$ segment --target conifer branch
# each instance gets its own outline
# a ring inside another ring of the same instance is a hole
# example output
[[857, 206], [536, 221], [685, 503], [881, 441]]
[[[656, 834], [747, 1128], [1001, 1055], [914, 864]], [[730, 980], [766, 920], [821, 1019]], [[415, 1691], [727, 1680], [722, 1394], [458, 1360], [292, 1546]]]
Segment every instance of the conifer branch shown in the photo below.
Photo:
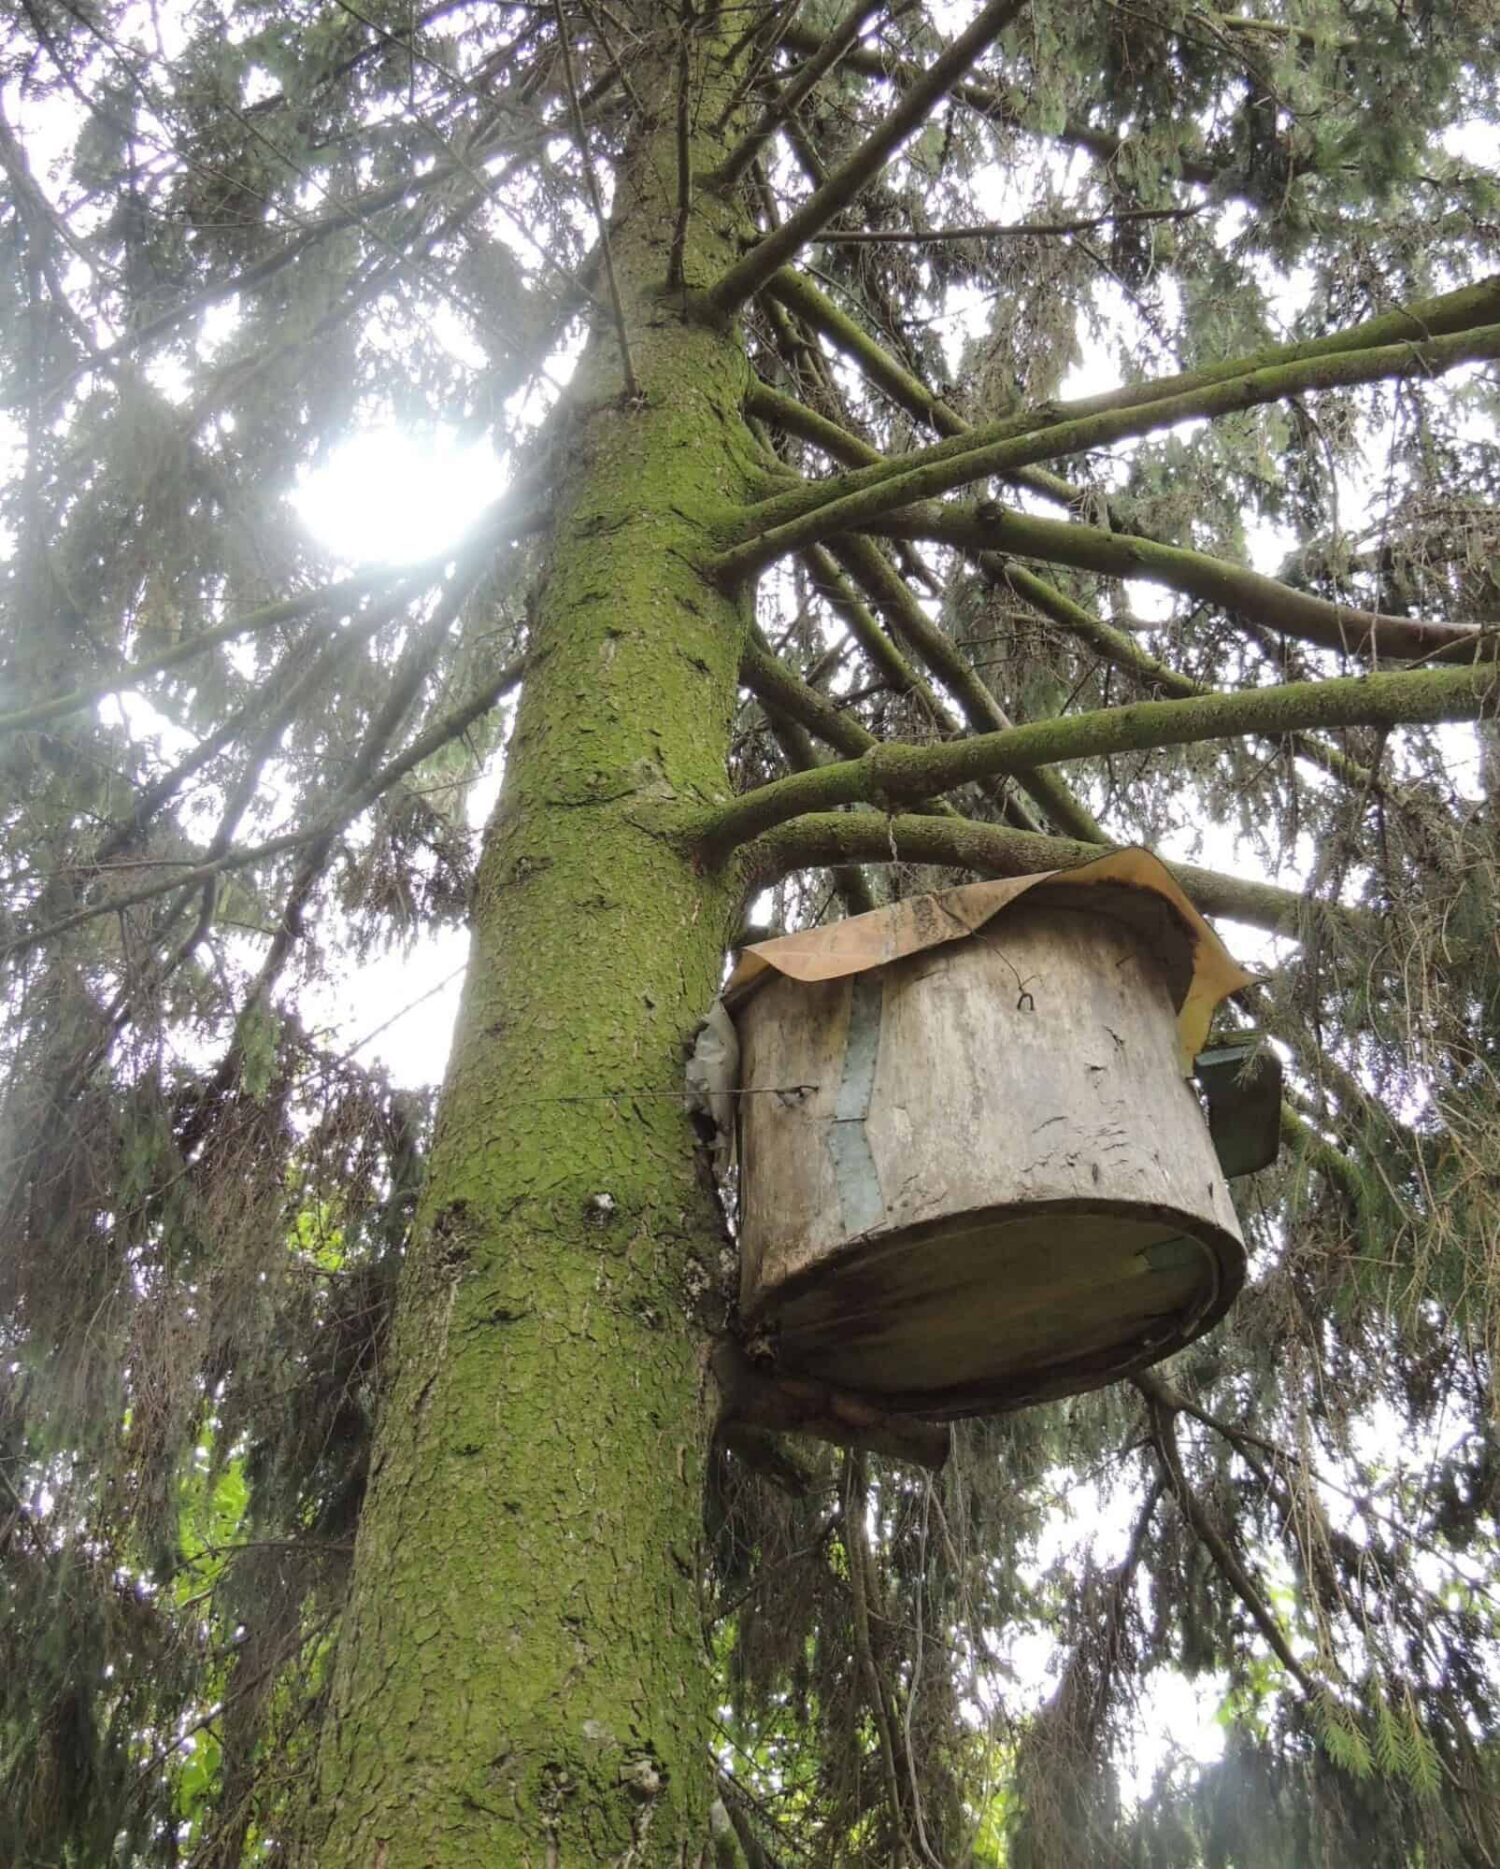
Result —
[[1179, 222], [1205, 213], [1207, 204], [1200, 203], [1189, 206], [1157, 209], [1123, 209], [1067, 220], [1044, 222], [988, 223], [924, 230], [898, 229], [828, 229], [819, 238], [823, 245], [890, 245], [913, 246], [940, 245], [1015, 238], [1061, 238], [1117, 224], [1167, 222]]
[[[275, 920], [271, 939], [237, 1014], [230, 1043], [210, 1078], [198, 1090], [191, 1110], [179, 1126], [178, 1141], [185, 1156], [193, 1153], [242, 1067], [246, 1034], [253, 1017], [266, 1002], [303, 931], [306, 907], [332, 859], [338, 834], [356, 813], [344, 811], [345, 802], [360, 796], [432, 669], [439, 651], [475, 584], [471, 575], [453, 578], [430, 616], [406, 643], [380, 704], [337, 791], [321, 813], [322, 831], [307, 841]], [[435, 744], [422, 735], [398, 757], [405, 764], [389, 761], [382, 774], [381, 793], [430, 752], [465, 729], [452, 729], [450, 715], [434, 726], [447, 731]]]
[[100, 917], [124, 912], [177, 890], [190, 890], [221, 874], [239, 871], [337, 833], [361, 815], [405, 774], [455, 739], [523, 680], [527, 658], [520, 657], [507, 664], [476, 694], [423, 731], [357, 789], [341, 795], [335, 805], [304, 826], [254, 845], [225, 850], [215, 859], [170, 866], [172, 873], [125, 893], [75, 911], [44, 928], [30, 931], [0, 946], [0, 960], [14, 959]]
[[723, 186], [738, 181], [757, 158], [764, 145], [792, 115], [814, 86], [832, 71], [860, 35], [869, 20], [881, 10], [886, 0], [857, 0], [824, 41], [816, 53], [801, 66], [722, 164], [717, 179]]
[[[860, 367], [864, 374], [899, 406], [949, 437], [973, 433], [968, 424], [945, 402], [935, 396], [858, 326], [843, 320], [831, 302], [816, 294], [819, 307], [841, 321], [835, 337], [826, 329], [823, 334]], [[747, 409], [815, 446], [849, 467], [862, 468], [904, 458], [888, 456], [828, 419], [758, 380], [747, 398]], [[1017, 469], [1006, 477], [1071, 511], [1080, 508], [1084, 492], [1057, 475], [1037, 466]], [[1104, 511], [1115, 524], [1114, 503], [1106, 500]], [[780, 309], [775, 297], [766, 302], [771, 314]], [[780, 281], [800, 276], [782, 273]]]
[[269, 716], [290, 720], [346, 657], [368, 640], [406, 606], [406, 595], [400, 591], [365, 609], [344, 628], [333, 634], [300, 669], [295, 654], [288, 656], [247, 700], [231, 711], [175, 765], [137, 793], [127, 816], [106, 835], [93, 855], [90, 867], [103, 871], [117, 855], [132, 845], [169, 800], [179, 795], [186, 783], [222, 752]]
[[1179, 700], [1143, 702], [1027, 723], [1004, 731], [931, 746], [880, 744], [856, 760], [833, 764], [760, 787], [699, 821], [693, 836], [705, 860], [718, 862], [734, 849], [798, 815], [854, 804], [874, 804], [886, 809], [930, 799], [965, 783], [1072, 759], [1158, 749], [1254, 733], [1283, 734], [1309, 728], [1416, 724], [1478, 719], [1500, 704], [1500, 675], [1488, 665], [1385, 673], [1286, 684]]
[[867, 185], [925, 120], [932, 109], [1020, 12], [1025, 0], [989, 0], [974, 20], [906, 90], [900, 102], [881, 124], [801, 207], [735, 263], [705, 295], [708, 306], [720, 316], [729, 316], [760, 289]]
[[[125, 666], [110, 675], [9, 713], [0, 714], [0, 734], [27, 730], [87, 708], [101, 700], [187, 664], [215, 646], [305, 618], [326, 607], [345, 607], [384, 583], [396, 582], [404, 592], [418, 587], [418, 580], [409, 569], [360, 573], [287, 599], [280, 599], [196, 633], [162, 653]], [[443, 566], [439, 562], [429, 567], [429, 576], [439, 575]]]
[[[854, 759], [884, 744], [851, 713], [840, 707], [795, 674], [769, 646], [758, 626], [753, 626], [741, 654], [740, 677], [747, 689], [766, 707], [792, 721], [828, 745]], [[919, 808], [923, 812], [954, 817], [954, 807], [940, 801]]]
[[[985, 682], [946, 633], [931, 621], [879, 548], [863, 536], [851, 535], [835, 541], [834, 551], [929, 668], [957, 699], [971, 733], [1009, 731], [1014, 725]], [[1061, 833], [1091, 841], [1107, 842], [1106, 833], [1061, 776], [1044, 766], [1017, 775], [1020, 783]]]
[[[855, 1651], [863, 1681], [865, 1702], [875, 1726], [891, 1822], [903, 1840], [907, 1855], [927, 1865], [927, 1869], [943, 1869], [922, 1843], [919, 1829], [915, 1836], [898, 1772], [898, 1730], [875, 1656], [871, 1630], [871, 1599], [875, 1592], [875, 1572], [868, 1545], [865, 1521], [869, 1506], [865, 1462], [856, 1450], [844, 1454], [841, 1493], [841, 1531], [847, 1560]], [[916, 1787], [908, 1769], [907, 1779], [915, 1793]]]
[[570, 41], [563, 8], [563, 0], [553, 0], [553, 10], [559, 41], [573, 133], [591, 207], [599, 233], [601, 254], [609, 300], [621, 361], [626, 396], [633, 402], [639, 400], [641, 392], [635, 374], [624, 310], [613, 260], [607, 220], [588, 142], [587, 131], [575, 75]]
[[742, 520], [743, 543], [722, 554], [715, 567], [725, 576], [743, 577], [829, 533], [868, 525], [893, 510], [1043, 461], [1107, 446], [1189, 421], [1214, 418], [1301, 394], [1415, 375], [1436, 376], [1465, 363], [1500, 358], [1500, 323], [1447, 337], [1332, 354], [1256, 369], [1152, 402], [1138, 402], [986, 440], [987, 430], [972, 430], [960, 438], [759, 501]]
[[[831, 868], [840, 863], [931, 865], [993, 876], [1013, 876], [1071, 867], [1097, 859], [1110, 846], [1030, 833], [960, 816], [884, 815], [873, 810], [810, 812], [765, 833], [738, 852], [737, 864], [746, 892], [765, 888], [803, 868]], [[1206, 914], [1223, 916], [1281, 935], [1297, 937], [1310, 917], [1321, 913], [1350, 923], [1358, 912], [1311, 901], [1296, 891], [1176, 861], [1167, 865], [1190, 899]]]
[[1336, 652], [1381, 658], [1476, 662], [1493, 660], [1500, 651], [1500, 631], [1492, 626], [1419, 619], [1381, 613], [1319, 597], [1224, 559], [1131, 534], [1112, 533], [1077, 522], [1062, 522], [984, 505], [933, 504], [893, 514], [876, 528], [889, 536], [928, 539], [970, 550], [1016, 555], [1127, 579], [1142, 579], [1216, 606], [1266, 628]]
[[[336, 234], [367, 223], [384, 210], [427, 196], [460, 173], [478, 178], [477, 165], [511, 149], [519, 157], [546, 141], [548, 126], [538, 122], [513, 142], [487, 141], [464, 156], [450, 152], [426, 170], [371, 189], [348, 203], [335, 203], [318, 219], [304, 221], [279, 248], [231, 273], [205, 282], [90, 355], [84, 362], [43, 387], [41, 402], [50, 406], [91, 370], [106, 370], [147, 349], [202, 314], [231, 299], [250, 294]], [[495, 184], [487, 180], [446, 217], [451, 230], [481, 208]], [[612, 71], [590, 87], [583, 104], [604, 94], [619, 75]], [[407, 257], [399, 248], [389, 248], [399, 264]]]
[[[1030, 136], [1061, 144], [1088, 154], [1107, 170], [1116, 170], [1139, 143], [1133, 136], [1069, 121], [1045, 131], [1025, 122], [1004, 90], [971, 78], [953, 86], [952, 95], [979, 117]], [[1193, 153], [1202, 140], [1196, 125], [1183, 124], [1179, 148], [1174, 153], [1175, 174], [1182, 182], [1206, 188], [1220, 188], [1230, 197], [1264, 205], [1244, 170], [1231, 163], [1204, 159]], [[890, 54], [881, 48], [857, 46], [844, 59], [851, 70], [894, 83], [911, 83], [922, 69], [911, 61]], [[794, 26], [784, 35], [787, 46], [805, 53], [816, 52], [821, 36], [805, 27]]]
[[1288, 1673], [1309, 1698], [1319, 1692], [1317, 1681], [1296, 1656], [1280, 1624], [1259, 1589], [1221, 1531], [1215, 1526], [1185, 1475], [1176, 1436], [1175, 1411], [1163, 1400], [1163, 1393], [1147, 1371], [1133, 1379], [1146, 1400], [1152, 1424], [1152, 1438], [1158, 1461], [1185, 1519]]
[[[935, 729], [949, 741], [961, 735], [964, 727], [927, 680], [914, 669], [896, 641], [845, 580], [835, 559], [820, 547], [813, 547], [806, 556], [814, 585], [851, 632], [870, 662], [894, 691], [915, 695]], [[993, 781], [985, 787], [1008, 821], [1023, 829], [1040, 832], [1043, 828], [1022, 797]], [[1022, 774], [1021, 788], [1029, 792], [1034, 774]]]
[[751, 11], [750, 25], [729, 45], [723, 59], [724, 70], [733, 70], [747, 50], [753, 47], [750, 58], [731, 89], [714, 122], [714, 131], [722, 136], [745, 100], [758, 85], [767, 66], [777, 53], [800, 8], [802, 0], [774, 0], [764, 12]]

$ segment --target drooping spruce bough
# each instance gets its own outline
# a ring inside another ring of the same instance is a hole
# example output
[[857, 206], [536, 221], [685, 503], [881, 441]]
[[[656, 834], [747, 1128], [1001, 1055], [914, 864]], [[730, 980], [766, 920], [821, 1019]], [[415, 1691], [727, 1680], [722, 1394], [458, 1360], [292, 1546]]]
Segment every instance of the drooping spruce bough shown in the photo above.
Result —
[[[6, 989], [0, 1187], [0, 1858], [24, 1864], [657, 1864], [1475, 1863], [1500, 1859], [1493, 1347], [1500, 1333], [1497, 356], [1496, 15], [1486, 0], [1277, 0], [1249, 13], [1160, 0], [996, 0], [980, 8], [555, 0], [540, 5], [24, 0], [0, 41], [0, 363], [8, 453], [0, 784]], [[788, 927], [957, 879], [1068, 864], [1128, 840], [1169, 845], [1199, 906], [1266, 935], [1266, 980], [1243, 1011], [1289, 1059], [1283, 1163], [1248, 1189], [1252, 1283], [1220, 1331], [1135, 1385], [964, 1429], [943, 1474], [757, 1433], [716, 1441], [711, 1352], [734, 1282], [722, 1205], [679, 1099], [685, 1048], [748, 914]], [[286, 500], [299, 473], [372, 421], [443, 424], [512, 452], [511, 491], [433, 562], [350, 573], [313, 546]], [[467, 917], [473, 943], [453, 1059], [436, 1109], [371, 1066], [362, 1028], [329, 1030], [327, 985]], [[1167, 1685], [1187, 1680], [1221, 1742], [1133, 1752]], [[465, 804], [505, 742], [504, 783], [480, 849]]]

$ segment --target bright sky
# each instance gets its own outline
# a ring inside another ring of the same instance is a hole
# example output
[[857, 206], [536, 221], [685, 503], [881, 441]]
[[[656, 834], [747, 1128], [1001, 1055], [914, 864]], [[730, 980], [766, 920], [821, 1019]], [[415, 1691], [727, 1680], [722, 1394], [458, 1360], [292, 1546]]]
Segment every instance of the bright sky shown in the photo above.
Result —
[[[325, 465], [304, 477], [292, 501], [312, 537], [350, 566], [423, 560], [455, 542], [507, 485], [507, 471], [488, 441], [462, 445], [449, 429], [422, 431], [383, 426], [357, 434], [334, 450]], [[408, 1086], [435, 1084], [444, 1074], [458, 1007], [468, 941], [462, 930], [448, 929], [369, 960], [339, 979], [308, 986], [303, 995], [304, 1013], [346, 1049], [357, 1047], [365, 1062], [382, 1061], [397, 1083]], [[469, 820], [477, 829], [487, 819], [499, 786], [499, 761], [470, 795]]]
[[350, 564], [419, 561], [455, 541], [506, 488], [509, 475], [487, 440], [463, 445], [450, 430], [418, 431], [385, 426], [365, 431], [334, 449], [325, 465], [304, 477], [292, 501], [301, 518], [318, 542]]

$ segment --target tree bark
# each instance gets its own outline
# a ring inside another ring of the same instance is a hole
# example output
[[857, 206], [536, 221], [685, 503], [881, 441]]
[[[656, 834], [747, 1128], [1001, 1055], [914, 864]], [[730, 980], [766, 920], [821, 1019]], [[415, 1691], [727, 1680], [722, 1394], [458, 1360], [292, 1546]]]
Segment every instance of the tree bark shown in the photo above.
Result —
[[[477, 885], [469, 977], [395, 1328], [393, 1362], [302, 1860], [324, 1869], [689, 1862], [708, 1841], [710, 1684], [698, 1600], [701, 1474], [712, 1411], [701, 1318], [722, 1246], [718, 1216], [698, 1176], [681, 1090], [686, 1045], [715, 992], [738, 901], [732, 879], [701, 874], [682, 845], [652, 829], [665, 802], [700, 810], [721, 801], [747, 607], [705, 574], [708, 513], [745, 496], [756, 462], [740, 413], [749, 375], [738, 337], [686, 313], [738, 252], [730, 209], [701, 196], [682, 247], [683, 290], [666, 289], [679, 190], [669, 54], [656, 77], [658, 132], [642, 141], [618, 181], [610, 239], [639, 397], [626, 397], [615, 323], [601, 317], [554, 435], [558, 521], [534, 607], [528, 677]], [[723, 148], [693, 148], [696, 172], [713, 170]], [[705, 139], [718, 110], [699, 109]]]

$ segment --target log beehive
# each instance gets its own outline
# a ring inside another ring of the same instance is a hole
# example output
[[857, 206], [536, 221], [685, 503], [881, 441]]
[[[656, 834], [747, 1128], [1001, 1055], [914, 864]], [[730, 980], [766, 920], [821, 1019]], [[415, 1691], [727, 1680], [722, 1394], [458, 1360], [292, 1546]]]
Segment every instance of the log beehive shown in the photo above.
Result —
[[889, 1408], [942, 1417], [991, 1412], [1098, 1386], [1180, 1348], [1220, 1318], [1242, 1281], [1245, 1251], [1229, 1193], [1185, 1066], [1202, 1043], [1213, 1002], [1247, 980], [1154, 858], [1128, 851], [1081, 870], [957, 891], [752, 950], [728, 991], [740, 1042], [739, 1146], [743, 1317], [781, 1367], [878, 1398]]

